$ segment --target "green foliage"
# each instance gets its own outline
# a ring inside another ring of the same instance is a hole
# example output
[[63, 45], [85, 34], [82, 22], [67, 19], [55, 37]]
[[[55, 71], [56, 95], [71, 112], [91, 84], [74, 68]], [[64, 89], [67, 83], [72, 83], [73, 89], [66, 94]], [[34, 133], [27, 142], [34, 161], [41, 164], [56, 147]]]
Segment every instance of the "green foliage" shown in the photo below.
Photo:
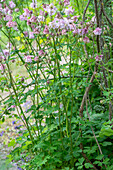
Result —
[[[60, 19], [64, 18], [65, 23], [63, 22], [62, 27], [65, 25], [65, 29], [55, 28], [53, 24], [50, 29], [49, 26], [56, 16], [56, 14], [50, 15], [45, 13], [43, 3], [50, 3], [50, 1], [38, 1], [36, 9], [30, 6], [31, 1], [23, 0], [25, 1], [14, 1], [19, 10], [17, 13], [12, 9], [13, 20], [17, 23], [18, 30], [7, 26], [7, 20], [3, 18], [6, 16], [1, 14], [2, 20], [0, 21], [1, 25], [1, 39], [2, 43], [0, 47], [0, 55], [4, 58], [0, 58], [0, 107], [0, 124], [6, 121], [5, 118], [6, 117], [16, 120], [12, 123], [17, 133], [17, 137], [9, 141], [8, 146], [13, 148], [7, 158], [7, 162], [16, 162], [18, 166], [26, 170], [55, 170], [96, 169], [105, 169], [112, 170], [113, 154], [113, 148], [112, 144], [113, 140], [113, 121], [112, 117], [113, 105], [113, 92], [112, 57], [112, 45], [111, 47], [112, 33], [107, 34], [103, 32], [108, 28], [112, 28], [102, 15], [102, 21], [105, 25], [101, 35], [94, 36], [94, 31], [97, 26], [95, 22], [91, 21], [95, 14], [94, 9], [94, 1], [92, 0], [86, 14], [85, 22], [82, 22], [82, 14], [87, 3], [83, 0], [69, 1], [74, 9], [67, 17], [65, 10], [68, 10], [68, 6], [64, 5], [63, 0], [60, 5], [58, 1], [54, 1], [58, 11], [57, 10]], [[31, 16], [41, 17], [41, 12], [43, 12], [44, 20], [35, 22], [29, 21]], [[20, 16], [25, 12], [25, 8], [32, 10], [26, 19], [20, 20]], [[5, 41], [12, 44], [8, 49], [8, 56], [6, 57], [4, 53], [6, 49]], [[25, 31], [32, 32], [35, 37], [25, 36]], [[81, 32], [73, 33], [73, 24], [77, 29]], [[96, 57], [102, 54], [103, 58], [96, 61]], [[77, 20], [73, 22], [71, 17], [77, 15]], [[46, 26], [49, 28], [49, 33], [44, 33]], [[98, 37], [100, 45], [100, 52], [97, 50], [98, 42]], [[87, 43], [83, 40], [87, 35], [89, 39]], [[89, 33], [81, 33], [85, 28]], [[21, 120], [21, 124], [17, 125], [17, 120]], [[98, 11], [102, 4], [98, 3]], [[2, 131], [0, 131], [0, 137], [3, 136]], [[6, 1], [7, 6], [10, 1]], [[2, 2], [2, 7], [6, 5]]]

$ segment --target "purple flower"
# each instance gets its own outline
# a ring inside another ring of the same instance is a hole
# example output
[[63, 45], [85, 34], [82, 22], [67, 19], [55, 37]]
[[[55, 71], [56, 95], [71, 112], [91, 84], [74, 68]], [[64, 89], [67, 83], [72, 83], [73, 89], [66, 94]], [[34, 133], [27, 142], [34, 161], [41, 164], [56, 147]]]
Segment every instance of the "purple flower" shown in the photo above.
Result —
[[13, 126], [15, 123], [15, 121], [12, 121]]
[[30, 106], [31, 102], [32, 101], [26, 101], [26, 103], [24, 103], [23, 108], [24, 106], [26, 113], [27, 111], [27, 110], [31, 108], [31, 104]]
[[17, 167], [18, 170], [22, 170], [22, 168], [21, 167]]
[[0, 136], [3, 136], [4, 132], [3, 130], [0, 134]]
[[102, 31], [102, 29], [98, 27], [93, 31], [95, 35], [101, 35]]
[[17, 125], [19, 126], [15, 126], [14, 129], [18, 129], [23, 125]]

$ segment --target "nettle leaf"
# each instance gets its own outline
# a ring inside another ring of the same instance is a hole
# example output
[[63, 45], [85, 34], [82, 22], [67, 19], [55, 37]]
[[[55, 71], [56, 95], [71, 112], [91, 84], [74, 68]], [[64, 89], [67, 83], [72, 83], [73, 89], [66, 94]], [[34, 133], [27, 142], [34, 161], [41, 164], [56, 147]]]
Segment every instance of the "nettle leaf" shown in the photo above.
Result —
[[112, 143], [110, 142], [103, 142], [102, 145], [105, 146], [112, 145]]
[[103, 160], [101, 159], [105, 156], [102, 154], [100, 155], [98, 155], [95, 159], [99, 160]]
[[98, 161], [96, 161], [93, 163], [99, 165], [97, 166], [102, 166], [102, 162]]
[[92, 167], [94, 166], [89, 163], [85, 163], [85, 168], [94, 168]]
[[113, 131], [110, 126], [106, 126], [102, 127], [102, 128], [99, 134], [100, 137], [109, 136], [113, 136]]
[[83, 158], [79, 158], [78, 160], [82, 165], [85, 159]]
[[82, 169], [83, 167], [83, 165], [82, 165], [78, 167], [78, 169]]

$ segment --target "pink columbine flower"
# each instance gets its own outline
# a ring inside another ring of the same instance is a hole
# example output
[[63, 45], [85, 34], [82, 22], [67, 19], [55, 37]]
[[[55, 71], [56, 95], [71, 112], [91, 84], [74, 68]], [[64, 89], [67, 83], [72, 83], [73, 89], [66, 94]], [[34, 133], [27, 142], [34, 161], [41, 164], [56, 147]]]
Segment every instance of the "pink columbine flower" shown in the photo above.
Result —
[[27, 9], [24, 9], [24, 11], [23, 16], [28, 17], [30, 16], [31, 13], [32, 12]]
[[25, 31], [23, 32], [25, 37], [28, 37], [28, 33], [29, 32]]
[[19, 18], [21, 21], [26, 20], [28, 19], [24, 16], [22, 14], [21, 16], [20, 14]]
[[46, 24], [43, 32], [43, 34], [49, 34], [49, 30], [47, 25]]
[[14, 27], [18, 25], [17, 24], [14, 20], [14, 22], [12, 21], [8, 21], [10, 22], [7, 22], [6, 26], [10, 27]]
[[37, 21], [37, 17], [33, 16], [29, 19], [31, 23], [32, 22], [36, 22]]
[[40, 33], [40, 29], [39, 28], [35, 28], [33, 32], [35, 33], [33, 34], [39, 34]]
[[16, 106], [17, 105], [12, 105], [11, 108], [15, 108]]
[[7, 57], [9, 56], [9, 50], [3, 50], [3, 52], [6, 58]]
[[98, 27], [93, 31], [95, 35], [101, 35], [102, 31], [102, 29]]
[[41, 49], [38, 53], [40, 57], [41, 56], [44, 55], [44, 51], [42, 50]]
[[36, 2], [32, 2], [30, 5], [30, 7], [34, 9], [37, 8], [37, 3]]
[[0, 69], [2, 71], [6, 70], [5, 69], [5, 64], [1, 64]]
[[51, 4], [46, 6], [44, 9], [47, 13], [51, 16], [55, 14], [57, 9], [52, 2]]
[[39, 15], [43, 16], [44, 15], [44, 11], [40, 10], [40, 11]]
[[32, 31], [33, 30], [35, 29], [35, 24], [31, 24]]
[[9, 5], [11, 9], [15, 8], [16, 6], [14, 2], [13, 1], [9, 1]]
[[31, 25], [30, 19], [27, 20], [27, 25]]
[[27, 55], [29, 56], [25, 56], [25, 62], [31, 63], [32, 61], [32, 55]]
[[74, 10], [73, 8], [72, 10], [72, 6], [66, 9], [65, 10], [65, 14], [68, 15], [73, 14]]
[[10, 44], [9, 42], [6, 46], [6, 48], [11, 48], [12, 46], [11, 42]]
[[75, 22], [77, 22], [79, 17], [81, 16], [74, 16], [70, 18]]
[[29, 38], [32, 39], [34, 38], [34, 32], [29, 32]]
[[6, 15], [9, 11], [10, 13], [10, 9], [7, 7], [5, 7], [4, 10], [3, 10]]
[[96, 61], [98, 61], [102, 60], [103, 55], [97, 55], [95, 58]]
[[6, 15], [4, 19], [6, 21], [12, 21], [13, 17], [10, 15]]
[[39, 15], [37, 18], [39, 22], [43, 22], [45, 18], [44, 17], [44, 16]]
[[62, 31], [62, 35], [65, 35], [67, 33], [66, 29], [63, 29]]
[[82, 31], [82, 35], [84, 35], [88, 33], [88, 29], [87, 28], [83, 28]]
[[39, 59], [37, 55], [34, 59], [34, 61], [39, 61], [37, 60]]
[[73, 32], [73, 36], [77, 35], [78, 33], [78, 29], [75, 29]]
[[84, 37], [83, 39], [84, 43], [89, 43], [89, 38], [88, 37]]
[[17, 8], [16, 7], [15, 12], [19, 12], [19, 8]]
[[96, 23], [96, 17], [94, 17], [96, 16], [92, 17], [91, 21], [94, 23]]
[[71, 1], [67, 0], [62, 1], [64, 2], [64, 6], [67, 6], [71, 3], [69, 2]]

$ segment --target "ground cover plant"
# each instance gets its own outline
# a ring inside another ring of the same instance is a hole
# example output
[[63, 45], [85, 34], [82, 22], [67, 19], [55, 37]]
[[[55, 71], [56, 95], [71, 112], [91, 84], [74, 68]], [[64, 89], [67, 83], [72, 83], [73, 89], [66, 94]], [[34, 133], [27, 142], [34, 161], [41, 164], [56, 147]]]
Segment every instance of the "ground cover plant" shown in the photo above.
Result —
[[5, 134], [2, 127], [6, 119], [11, 119], [12, 123], [18, 135], [12, 138], [8, 144], [8, 147], [12, 147], [12, 151], [7, 156], [6, 163], [16, 163], [18, 169], [49, 170], [55, 170], [59, 169], [66, 170], [86, 169], [103, 170], [113, 170], [113, 118], [113, 54], [113, 48], [112, 44], [113, 38], [112, 9], [112, 0], [90, 0], [86, 1], [82, 0], [71, 1], [67, 0], [57, 1], [15, 1], [1, 0], [0, 5], [0, 34], [1, 38], [0, 51], [0, 125], [0, 138]]

